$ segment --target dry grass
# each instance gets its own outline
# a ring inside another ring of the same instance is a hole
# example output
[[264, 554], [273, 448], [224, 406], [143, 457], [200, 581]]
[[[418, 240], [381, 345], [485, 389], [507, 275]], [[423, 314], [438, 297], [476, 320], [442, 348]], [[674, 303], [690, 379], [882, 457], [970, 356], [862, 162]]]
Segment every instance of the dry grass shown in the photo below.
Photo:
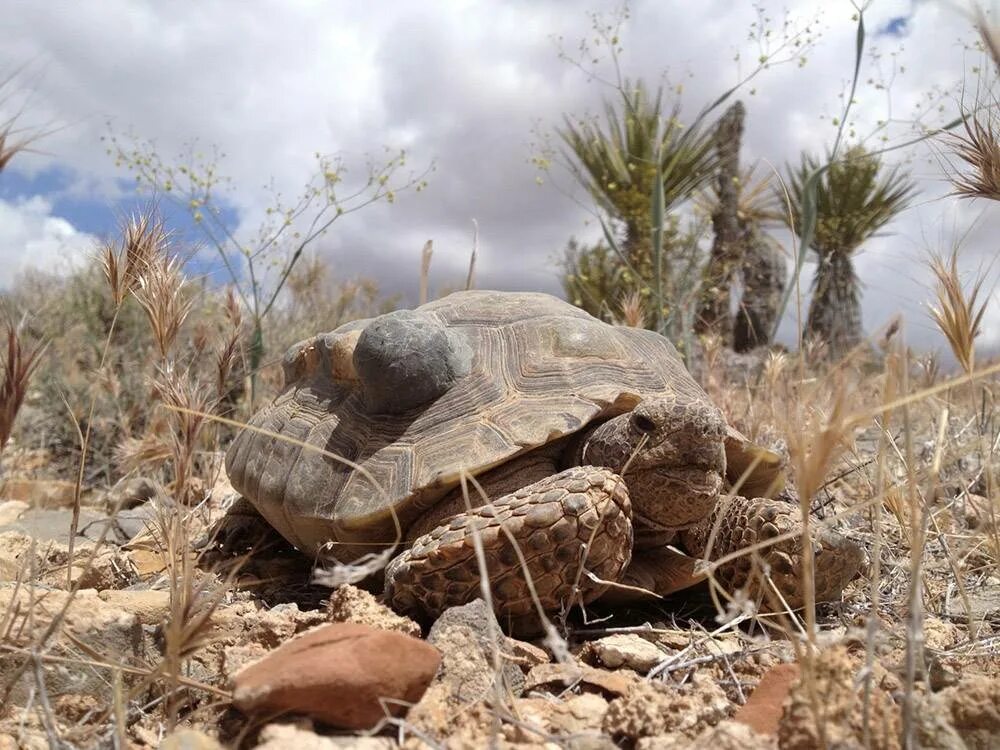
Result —
[[[924, 643], [928, 622], [948, 623], [959, 633], [951, 654], [967, 670], [997, 656], [996, 622], [975, 612], [975, 592], [993, 587], [1000, 565], [995, 464], [1000, 433], [992, 415], [998, 367], [976, 362], [975, 346], [989, 300], [983, 275], [963, 284], [955, 252], [928, 261], [936, 283], [931, 316], [946, 337], [965, 375], [944, 381], [937, 357], [916, 357], [906, 348], [902, 323], [880, 337], [884, 359], [874, 364], [857, 351], [831, 364], [817, 341], [798, 354], [775, 351], [760, 359], [758, 376], [727, 370], [727, 355], [716, 338], [703, 341], [705, 388], [741, 429], [763, 442], [783, 442], [805, 522], [804, 535], [825, 527], [838, 528], [865, 548], [870, 563], [836, 609], [819, 606], [808, 592], [804, 609], [792, 612], [771, 584], [760, 553], [779, 536], [736, 554], [752, 557], [760, 598], [712, 588], [722, 625], [710, 628], [691, 623], [692, 644], [665, 659], [645, 677], [681, 686], [702, 665], [723, 661], [740, 701], [745, 691], [727, 658], [694, 656], [697, 646], [729, 632], [744, 638], [763, 632], [754, 648], [774, 648], [772, 639], [790, 642], [803, 670], [819, 738], [827, 737], [826, 710], [814, 671], [815, 656], [834, 640], [862, 648], [865, 667], [855, 677], [860, 690], [870, 698], [877, 666], [896, 663], [905, 739], [916, 737], [916, 699], [929, 683], [930, 662]], [[119, 239], [101, 248], [105, 303], [86, 309], [105, 322], [90, 360], [70, 360], [65, 367], [84, 371], [88, 387], [76, 394], [65, 388], [66, 401], [87, 397], [72, 409], [80, 446], [73, 528], [74, 532], [105, 419], [115, 424], [116, 472], [158, 477], [175, 501], [160, 506], [143, 543], [165, 562], [158, 584], [169, 592], [169, 615], [159, 628], [159, 653], [140, 665], [74, 640], [72, 656], [57, 655], [51, 647], [86, 576], [73, 578], [73, 569], [91, 571], [106, 544], [107, 526], [96, 544], [80, 555], [69, 549], [66, 606], [32, 632], [32, 612], [11, 609], [0, 614], [0, 651], [17, 661], [0, 690], [3, 699], [23, 676], [33, 680], [36, 712], [51, 745], [129, 744], [141, 719], [167, 730], [189, 721], [217, 728], [228, 691], [190, 676], [194, 658], [213, 643], [213, 617], [236, 593], [240, 561], [224, 574], [191, 550], [217, 475], [223, 428], [240, 427], [239, 417], [248, 328], [236, 295], [231, 290], [206, 301], [184, 276], [168, 232], [152, 210], [123, 221]], [[336, 283], [322, 263], [306, 258], [289, 279], [288, 295], [310, 318], [296, 318], [294, 309], [276, 311], [276, 325], [291, 339], [382, 310], [375, 289], [360, 282]], [[97, 670], [108, 676], [109, 694], [87, 720], [69, 729], [48, 697], [42, 665], [57, 663], [67, 670]], [[40, 347], [26, 349], [18, 331], [8, 326], [8, 347], [0, 398], [0, 449], [4, 447], [42, 361]], [[996, 198], [1000, 176], [994, 130], [973, 120], [966, 127], [977, 196]], [[517, 726], [540, 738], [559, 739], [520, 718], [501, 680], [502, 634], [491, 633], [494, 672], [491, 738], [500, 738], [502, 726]], [[576, 627], [564, 611], [554, 624], [541, 611], [545, 644], [558, 661], [575, 665], [572, 638], [628, 628]], [[358, 581], [380, 570], [395, 551], [391, 547], [316, 577], [334, 585]], [[619, 311], [622, 323], [641, 326], [646, 318], [641, 298], [605, 301]], [[27, 569], [16, 583], [34, 592], [43, 590], [42, 571]], [[486, 560], [474, 534], [483, 597], [491, 597]], [[801, 584], [812, 592], [812, 546], [805, 542]], [[678, 624], [654, 608], [646, 634]], [[419, 294], [427, 296], [431, 246], [423, 252]], [[135, 413], [112, 406], [131, 392], [143, 407]], [[865, 699], [865, 742], [871, 742], [874, 730]], [[473, 478], [462, 477], [466, 498], [480, 489]], [[142, 338], [122, 338], [122, 329], [141, 327]], [[979, 527], [967, 521], [969, 507], [980, 515]], [[0, 169], [5, 136], [0, 132]], [[467, 282], [473, 279], [475, 250]], [[515, 543], [521, 567], [528, 567]]]
[[3, 362], [3, 371], [0, 380], [0, 454], [11, 437], [17, 415], [23, 404], [32, 377], [38, 366], [45, 347], [42, 345], [26, 350], [19, 331], [15, 326], [7, 324], [7, 339], [6, 356]]
[[120, 224], [120, 239], [107, 241], [102, 247], [99, 255], [106, 280], [110, 288], [112, 302], [117, 308], [122, 305], [129, 294], [135, 292], [142, 276], [149, 267], [152, 260], [163, 255], [169, 243], [169, 235], [162, 221], [157, 218], [153, 210], [147, 210], [132, 215]]
[[[964, 133], [948, 133], [943, 138], [951, 150], [965, 165], [969, 171], [950, 175], [954, 194], [968, 198], [982, 198], [995, 201], [1000, 200], [1000, 131], [998, 127], [998, 109], [1000, 102], [994, 99], [989, 102], [979, 103], [973, 111], [964, 113], [963, 125]], [[980, 6], [975, 5], [975, 24], [982, 42], [996, 69], [1000, 72], [1000, 36]]]
[[[890, 354], [878, 371], [856, 358], [814, 370], [802, 356], [774, 351], [761, 361], [760, 379], [742, 382], [726, 371], [726, 354], [713, 342], [707, 342], [708, 387], [737, 423], [755, 428], [758, 437], [767, 438], [763, 426], [772, 425], [788, 445], [791, 471], [810, 528], [839, 525], [867, 548], [872, 565], [848, 592], [840, 618], [864, 627], [848, 638], [861, 638], [872, 670], [894, 647], [903, 667], [906, 705], [921, 688], [924, 666], [921, 643], [924, 617], [951, 617], [938, 598], [943, 586], [971, 592], [983, 567], [984, 537], [950, 525], [949, 465], [971, 446], [956, 426], [973, 413], [968, 395], [989, 388], [988, 377], [970, 357], [970, 374], [963, 383], [911, 383], [904, 373], [920, 369], [896, 335], [885, 345]], [[187, 367], [180, 334], [162, 337], [162, 349], [149, 310], [144, 308], [160, 367], [147, 382], [149, 397], [160, 415], [122, 451], [131, 469], [148, 473], [152, 465], [167, 473], [172, 495], [182, 503], [163, 511], [150, 531], [153, 546], [168, 564], [162, 579], [170, 594], [170, 614], [162, 629], [162, 652], [155, 660], [140, 666], [123, 664], [112, 654], [93, 651], [66, 668], [96, 668], [129, 676], [91, 725], [101, 736], [127, 738], [141, 708], [160, 717], [165, 730], [190, 718], [192, 709], [209, 726], [218, 721], [214, 701], [227, 699], [224, 691], [189, 677], [188, 664], [212, 640], [211, 618], [232, 592], [235, 573], [212, 577], [210, 567], [191, 552], [191, 515], [198, 512], [200, 478], [211, 469], [198, 461], [209, 421], [225, 422], [214, 414], [240, 350], [241, 315], [232, 299], [222, 302], [227, 326], [214, 338], [203, 332], [193, 351], [212, 354], [213, 367], [204, 372]], [[773, 636], [792, 642], [809, 682], [812, 659], [829, 640], [828, 630], [838, 619], [811, 602], [800, 614], [789, 611], [777, 596], [746, 602], [726, 591], [718, 603], [726, 621], [692, 643], [691, 649], [667, 657], [647, 678], [680, 683], [698, 665], [716, 663], [697, 655], [694, 644], [764, 625]], [[973, 322], [982, 318], [980, 298], [963, 290], [950, 262], [941, 291], [951, 310], [965, 309], [968, 314], [945, 314], [957, 341], [975, 341]], [[549, 738], [544, 729], [522, 719], [501, 681], [501, 637], [495, 633], [494, 736], [506, 725]], [[356, 580], [382, 567], [391, 551], [382, 551], [360, 567], [334, 571], [337, 582]], [[570, 642], [549, 622], [545, 644], [568, 663], [573, 663]], [[39, 640], [18, 650], [28, 676], [45, 653]], [[809, 683], [821, 738], [825, 705], [815, 682]], [[874, 433], [878, 443], [869, 449], [859, 448], [858, 434]], [[918, 446], [932, 436], [936, 447], [925, 460]], [[65, 738], [54, 715], [47, 721], [51, 735]], [[865, 691], [874, 689], [868, 672], [859, 681]], [[981, 630], [965, 626], [971, 645]], [[808, 553], [802, 576], [807, 587], [810, 575]], [[130, 295], [144, 293], [137, 275]], [[767, 542], [743, 553], [758, 557]], [[766, 590], [768, 571], [756, 571]], [[169, 307], [150, 305], [163, 316]], [[908, 713], [907, 732], [916, 724]], [[489, 574], [480, 555], [484, 580]], [[944, 569], [933, 560], [947, 559]], [[72, 734], [74, 740], [95, 735]], [[974, 450], [985, 449], [976, 438]]]
[[953, 193], [962, 197], [1000, 200], [1000, 142], [997, 135], [996, 110], [997, 105], [995, 101], [989, 109], [967, 114], [963, 124], [965, 134], [949, 133], [947, 139], [953, 153], [968, 167], [969, 171], [957, 174], [952, 177]]
[[990, 297], [980, 298], [986, 274], [979, 274], [968, 291], [964, 288], [958, 269], [958, 251], [956, 247], [947, 260], [937, 255], [930, 258], [929, 265], [936, 282], [935, 289], [936, 303], [930, 306], [931, 317], [947, 340], [958, 362], [966, 373], [972, 373], [975, 368], [975, 342], [982, 331], [982, 321]]

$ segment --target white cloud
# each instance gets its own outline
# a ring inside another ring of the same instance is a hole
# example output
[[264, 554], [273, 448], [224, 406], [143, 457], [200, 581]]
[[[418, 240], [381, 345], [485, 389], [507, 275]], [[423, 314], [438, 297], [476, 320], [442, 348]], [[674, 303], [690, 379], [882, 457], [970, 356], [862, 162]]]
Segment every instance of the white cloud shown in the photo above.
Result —
[[[248, 233], [261, 218], [269, 196], [261, 187], [271, 177], [278, 189], [293, 195], [309, 175], [313, 151], [377, 154], [383, 144], [406, 145], [415, 167], [436, 159], [437, 169], [423, 195], [402, 195], [397, 206], [378, 205], [345, 219], [322, 244], [340, 276], [362, 273], [378, 277], [386, 289], [414, 294], [420, 250], [426, 238], [435, 238], [434, 285], [463, 280], [471, 244], [471, 218], [480, 221], [479, 283], [508, 288], [560, 289], [552, 263], [570, 235], [592, 236], [587, 213], [550, 186], [536, 187], [529, 159], [532, 124], [558, 125], [563, 112], [595, 111], [607, 90], [558, 58], [552, 37], [561, 36], [568, 52], [591, 33], [587, 7], [608, 13], [617, 0], [595, 0], [584, 5], [556, 0], [385, 2], [379, 4], [241, 1], [186, 5], [123, 0], [68, 6], [31, 0], [0, 0], [0, 13], [8, 26], [0, 70], [31, 61], [29, 112], [34, 121], [65, 126], [44, 140], [45, 153], [18, 158], [12, 168], [31, 172], [54, 163], [78, 175], [77, 191], [118, 199], [113, 178], [121, 176], [98, 142], [107, 122], [155, 141], [160, 152], [169, 157], [194, 137], [227, 153], [223, 169], [234, 177], [233, 201]], [[779, 27], [785, 4], [800, 21], [821, 14], [822, 39], [804, 69], [790, 64], [765, 71], [742, 96], [747, 106], [746, 159], [761, 159], [780, 167], [804, 148], [821, 149], [834, 139], [829, 117], [838, 112], [853, 69], [855, 29], [851, 2], [773, 0], [764, 3]], [[958, 41], [972, 38], [967, 18], [944, 2], [881, 0], [866, 13], [869, 48], [884, 52], [879, 64], [866, 57], [854, 112], [859, 135], [888, 115], [905, 120], [928, 90], [958, 83], [977, 60]], [[745, 38], [755, 16], [751, 4], [725, 0], [636, 0], [623, 35], [625, 74], [655, 82], [669, 66], [671, 79], [684, 82], [687, 114], [737, 81], [734, 51], [741, 50], [745, 72], [758, 54]], [[944, 194], [940, 169], [925, 147], [901, 151], [929, 193], [859, 256], [866, 326], [873, 330], [897, 311], [904, 311], [915, 343], [937, 345], [923, 312], [928, 276], [920, 261], [929, 241], [951, 243], [934, 228], [952, 225], [961, 233], [977, 209], [955, 206]], [[980, 230], [967, 239], [968, 266], [994, 251], [990, 233]], [[880, 67], [887, 75], [895, 58], [902, 67], [888, 94], [863, 83]], [[879, 37], [877, 31], [899, 16], [908, 16], [908, 37]], [[898, 126], [893, 142], [907, 134]]]
[[31, 198], [15, 202], [0, 201], [0, 290], [8, 287], [24, 271], [34, 268], [56, 273], [66, 272], [75, 267], [88, 255], [93, 252], [96, 238], [89, 234], [78, 231], [65, 219], [52, 215], [52, 206], [44, 197], [36, 196]]

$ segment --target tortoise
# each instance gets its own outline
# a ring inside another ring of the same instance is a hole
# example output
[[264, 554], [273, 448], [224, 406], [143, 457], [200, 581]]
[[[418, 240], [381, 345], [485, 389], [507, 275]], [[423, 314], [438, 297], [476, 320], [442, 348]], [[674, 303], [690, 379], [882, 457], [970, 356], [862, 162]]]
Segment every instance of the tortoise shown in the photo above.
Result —
[[[577, 602], [587, 604], [607, 593], [634, 591], [616, 581], [664, 595], [696, 581], [691, 556], [703, 556], [715, 524], [712, 559], [773, 538], [778, 542], [756, 553], [767, 563], [771, 578], [791, 606], [801, 606], [801, 517], [795, 504], [769, 497], [782, 489], [784, 474], [780, 454], [756, 447], [736, 432], [689, 374], [672, 343], [654, 331], [610, 325], [549, 294], [465, 290], [417, 307], [347, 324], [294, 345], [283, 358], [284, 388], [237, 436], [227, 452], [226, 467], [233, 486], [295, 547], [320, 559], [347, 562], [397, 544], [403, 549], [385, 568], [385, 598], [398, 611], [427, 618], [481, 595], [475, 538], [480, 540], [497, 613], [513, 622]], [[816, 599], [836, 599], [860, 566], [860, 548], [826, 529], [814, 536]], [[716, 575], [730, 589], [746, 585], [752, 574], [750, 554], [717, 568]], [[727, 484], [739, 481], [740, 496], [726, 493]]]

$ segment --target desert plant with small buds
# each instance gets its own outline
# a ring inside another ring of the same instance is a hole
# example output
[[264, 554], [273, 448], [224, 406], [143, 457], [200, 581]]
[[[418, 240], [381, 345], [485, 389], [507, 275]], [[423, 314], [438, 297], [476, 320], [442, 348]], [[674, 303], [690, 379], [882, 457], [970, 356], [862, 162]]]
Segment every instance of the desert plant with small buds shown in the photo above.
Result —
[[225, 155], [210, 155], [193, 145], [175, 160], [163, 156], [150, 141], [111, 132], [106, 138], [107, 152], [117, 164], [135, 175], [137, 185], [188, 212], [196, 227], [200, 229], [208, 246], [214, 250], [249, 318], [246, 352], [252, 384], [269, 348], [266, 342], [268, 317], [281, 306], [284, 291], [298, 265], [314, 245], [344, 218], [378, 202], [394, 203], [405, 191], [419, 192], [427, 188], [426, 175], [433, 167], [407, 174], [408, 160], [405, 150], [385, 149], [385, 159], [366, 158], [361, 178], [353, 179], [346, 158], [315, 152], [316, 167], [297, 198], [290, 201], [274, 189], [273, 200], [258, 230], [247, 237], [237, 237], [228, 221], [224, 195], [231, 182], [218, 167]]

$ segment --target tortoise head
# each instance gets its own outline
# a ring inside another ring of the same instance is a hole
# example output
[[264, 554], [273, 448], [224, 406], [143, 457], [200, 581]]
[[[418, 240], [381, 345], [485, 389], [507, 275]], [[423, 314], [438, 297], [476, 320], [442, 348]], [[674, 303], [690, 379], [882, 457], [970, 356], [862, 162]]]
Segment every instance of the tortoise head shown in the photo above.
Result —
[[598, 426], [588, 438], [583, 449], [582, 461], [608, 467], [624, 476], [632, 501], [634, 519], [642, 526], [661, 531], [675, 531], [696, 524], [711, 513], [721, 490], [726, 469], [724, 446], [727, 425], [720, 411], [700, 393], [677, 393], [643, 401], [630, 413], [620, 415]]
[[437, 318], [412, 310], [400, 310], [374, 318], [362, 331], [354, 348], [352, 358], [353, 368], [360, 382], [366, 405], [372, 413], [400, 413], [427, 404], [444, 394], [457, 379], [469, 372], [472, 352], [457, 334], [447, 329]]

